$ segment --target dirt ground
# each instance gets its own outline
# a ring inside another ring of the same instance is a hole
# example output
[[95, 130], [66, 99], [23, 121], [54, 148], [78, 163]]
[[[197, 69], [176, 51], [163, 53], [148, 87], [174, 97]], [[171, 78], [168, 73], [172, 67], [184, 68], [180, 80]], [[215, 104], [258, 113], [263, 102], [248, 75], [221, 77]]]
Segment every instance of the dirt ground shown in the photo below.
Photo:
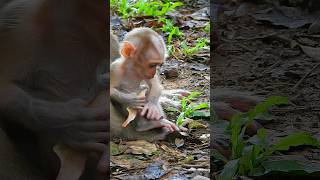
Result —
[[[320, 140], [320, 47], [320, 37], [319, 33], [310, 33], [310, 22], [298, 28], [286, 27], [293, 24], [285, 24], [277, 22], [276, 17], [262, 20], [254, 14], [261, 10], [265, 10], [274, 7], [270, 4], [230, 3], [232, 1], [225, 1], [219, 5], [219, 16], [215, 27], [218, 30], [219, 42], [217, 46], [213, 51], [214, 55], [211, 64], [211, 88], [226, 88], [243, 92], [249, 92], [254, 95], [262, 97], [269, 97], [273, 95], [289, 97], [290, 103], [288, 106], [275, 108], [269, 112], [273, 115], [268, 119], [257, 119], [269, 133], [268, 139], [272, 141], [296, 131], [308, 131]], [[301, 155], [311, 161], [320, 161], [320, 150], [307, 148], [297, 150], [293, 150], [288, 154], [295, 155]], [[216, 131], [211, 132], [218, 142], [223, 132], [216, 124]], [[217, 169], [213, 170], [215, 175], [221, 168], [221, 164], [216, 164]], [[304, 12], [309, 12], [306, 8]]]
[[[119, 141], [113, 141], [116, 151], [111, 158], [111, 168], [112, 170], [111, 179], [191, 179], [195, 177], [209, 177], [210, 167], [209, 145], [210, 141], [210, 133], [208, 125], [208, 120], [196, 120], [207, 126], [205, 127], [188, 131], [188, 137], [181, 139], [177, 138], [170, 141], [152, 142], [133, 142], [133, 147], [144, 146], [144, 151], [140, 150], [133, 150], [132, 146], [127, 144], [131, 142]], [[160, 72], [161, 82], [166, 90], [182, 89], [189, 91], [199, 91], [202, 95], [194, 102], [199, 103], [209, 103], [210, 81], [210, 70], [209, 65], [210, 57], [208, 48], [197, 55], [183, 59], [172, 57], [168, 58], [162, 67]], [[189, 9], [181, 8], [181, 10], [190, 14], [208, 6], [209, 2], [205, 1], [194, 2], [188, 5]], [[113, 20], [113, 28], [114, 32], [121, 40], [126, 32], [123, 27], [123, 21]], [[169, 115], [169, 120], [175, 122], [176, 116]], [[167, 71], [173, 72], [174, 76], [166, 75]], [[182, 33], [194, 33], [187, 29]], [[139, 26], [146, 22], [138, 22]], [[207, 22], [210, 21], [208, 17]], [[195, 36], [201, 36], [196, 34]]]

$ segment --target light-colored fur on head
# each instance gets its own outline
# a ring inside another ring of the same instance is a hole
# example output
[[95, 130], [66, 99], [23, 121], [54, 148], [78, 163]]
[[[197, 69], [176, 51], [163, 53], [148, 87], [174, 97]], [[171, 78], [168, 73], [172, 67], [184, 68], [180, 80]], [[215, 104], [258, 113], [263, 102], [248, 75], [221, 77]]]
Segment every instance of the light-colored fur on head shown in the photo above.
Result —
[[[131, 43], [136, 47], [142, 51], [147, 50], [143, 48], [146, 47], [147, 47], [151, 45], [155, 47], [152, 48], [155, 48], [159, 53], [164, 55], [164, 60], [167, 56], [167, 52], [166, 45], [162, 37], [156, 32], [150, 28], [145, 27], [141, 27], [139, 28], [135, 28], [126, 34], [125, 38], [124, 38], [123, 42], [127, 42], [126, 41]], [[121, 44], [121, 48], [122, 46], [124, 44]]]

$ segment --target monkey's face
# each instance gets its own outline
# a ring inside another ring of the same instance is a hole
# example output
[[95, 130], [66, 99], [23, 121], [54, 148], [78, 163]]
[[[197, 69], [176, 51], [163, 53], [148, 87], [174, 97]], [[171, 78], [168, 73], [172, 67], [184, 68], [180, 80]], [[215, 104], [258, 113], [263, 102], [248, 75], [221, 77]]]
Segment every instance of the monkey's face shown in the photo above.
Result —
[[163, 64], [165, 57], [165, 53], [164, 48], [159, 48], [160, 45], [147, 43], [136, 46], [131, 43], [127, 41], [124, 41], [123, 45], [120, 52], [121, 52], [122, 57], [125, 59], [129, 66], [127, 67], [131, 67], [130, 64], [132, 65], [132, 68], [129, 68], [130, 70], [135, 72], [137, 74], [137, 78], [141, 79], [150, 79], [154, 78], [155, 75], [159, 66]]
[[152, 79], [155, 75], [157, 71], [157, 70], [163, 63], [165, 58], [164, 53], [157, 48], [151, 47], [142, 49], [136, 54], [139, 56], [136, 58], [140, 60], [136, 61], [140, 64], [140, 72], [138, 72], [142, 77], [144, 79]]
[[142, 64], [143, 68], [144, 75], [143, 75], [145, 79], [152, 79], [155, 75], [157, 71], [157, 68], [161, 66], [163, 64], [163, 60], [151, 60], [149, 61], [145, 62], [147, 63]]

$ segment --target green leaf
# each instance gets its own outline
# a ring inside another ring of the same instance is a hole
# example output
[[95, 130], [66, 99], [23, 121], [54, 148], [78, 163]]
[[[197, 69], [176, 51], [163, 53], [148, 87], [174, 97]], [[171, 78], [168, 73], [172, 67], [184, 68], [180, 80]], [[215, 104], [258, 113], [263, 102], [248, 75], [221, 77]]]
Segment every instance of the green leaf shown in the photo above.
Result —
[[191, 92], [191, 94], [186, 98], [190, 100], [191, 100], [196, 98], [200, 96], [201, 94], [202, 93], [195, 91], [197, 92]]
[[189, 122], [188, 125], [188, 129], [196, 129], [203, 128], [207, 128], [207, 126], [197, 121], [193, 120]]
[[185, 113], [184, 112], [180, 113], [180, 114], [176, 122], [177, 127], [178, 126], [181, 126], [183, 123], [183, 121], [185, 117]]
[[283, 151], [289, 150], [290, 147], [292, 147], [304, 145], [314, 146], [315, 147], [320, 148], [320, 144], [318, 140], [307, 132], [298, 132], [289, 135], [285, 137], [280, 139], [277, 143], [272, 146], [272, 150], [275, 151]]
[[193, 114], [194, 110], [192, 105], [190, 105], [192, 104], [188, 105], [185, 111], [185, 116], [188, 117], [189, 117]]
[[181, 104], [181, 111], [184, 112], [186, 111], [187, 105], [186, 107], [187, 103], [187, 99], [184, 97], [183, 99], [182, 97]]
[[195, 112], [197, 110], [203, 109], [207, 109], [209, 107], [208, 103], [202, 103], [200, 104], [195, 106], [194, 108]]
[[177, 108], [173, 107], [166, 107], [165, 110], [167, 112], [180, 112]]
[[309, 174], [317, 172], [320, 172], [320, 168], [315, 166], [310, 165], [301, 163], [301, 162], [294, 160], [271, 160], [263, 162], [262, 163], [262, 167], [266, 170], [262, 173], [267, 174], [271, 172], [287, 172], [291, 174], [295, 171], [300, 171], [299, 175], [304, 174]]
[[264, 149], [265, 150], [269, 149], [269, 144], [267, 140], [266, 139], [266, 130], [263, 128], [262, 128], [258, 130], [257, 135], [255, 135], [249, 138], [247, 141], [248, 142], [255, 145], [260, 147]]
[[211, 156], [214, 156], [212, 157], [218, 160], [221, 160], [222, 162], [227, 163], [228, 161], [228, 159], [217, 150], [215, 149], [211, 149], [210, 153], [211, 151]]
[[283, 104], [288, 104], [288, 98], [280, 96], [271, 96], [264, 102], [257, 105], [256, 105], [254, 109], [249, 111], [248, 113], [249, 119], [254, 119], [256, 116], [261, 114], [267, 112], [268, 108], [272, 107], [271, 106]]
[[257, 136], [261, 139], [266, 138], [266, 130], [263, 128], [259, 129], [257, 132]]
[[127, 15], [127, 11], [128, 7], [127, 4], [127, 0], [121, 0], [120, 9], [120, 11], [124, 17], [125, 16]]
[[236, 174], [238, 169], [239, 163], [239, 159], [235, 159], [230, 161], [224, 166], [224, 168], [218, 178], [218, 180], [232, 180], [233, 178]]
[[171, 31], [169, 35], [167, 40], [168, 42], [166, 43], [170, 44], [172, 40], [173, 34], [175, 33], [175, 29], [171, 30]]
[[245, 146], [243, 149], [242, 154], [239, 161], [239, 174], [244, 175], [248, 173], [250, 171], [252, 171], [253, 167], [253, 161], [256, 159], [251, 158], [254, 150], [254, 146], [250, 145], [252, 146]]
[[172, 10], [179, 6], [182, 6], [184, 4], [181, 2], [175, 2], [170, 6], [170, 10]]
[[171, 56], [173, 52], [173, 45], [167, 45], [167, 47], [168, 55]]
[[210, 118], [210, 112], [208, 111], [197, 111], [193, 112], [193, 113], [190, 117], [190, 118], [194, 118], [196, 119], [199, 118], [197, 119], [202, 118]]

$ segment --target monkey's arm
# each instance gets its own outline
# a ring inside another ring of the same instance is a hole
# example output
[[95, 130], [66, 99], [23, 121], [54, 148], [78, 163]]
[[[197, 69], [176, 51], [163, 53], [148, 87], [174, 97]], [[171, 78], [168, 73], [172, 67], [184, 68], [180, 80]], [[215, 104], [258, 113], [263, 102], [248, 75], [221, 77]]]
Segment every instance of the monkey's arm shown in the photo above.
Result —
[[[33, 98], [30, 95], [20, 88], [11, 83], [2, 83], [2, 86], [0, 90], [0, 104], [1, 114], [4, 114], [6, 117], [10, 115], [10, 118], [4, 118], [10, 120], [23, 125], [26, 127], [35, 131], [43, 129], [52, 128], [58, 128], [70, 123], [56, 120], [49, 121], [48, 118], [43, 118], [51, 114], [50, 112], [58, 110], [57, 105], [59, 103], [51, 103], [41, 100]], [[24, 116], [19, 116], [24, 113]]]
[[159, 98], [160, 98], [163, 87], [161, 85], [157, 75], [155, 75], [153, 79], [147, 80], [146, 81], [149, 87], [149, 92], [147, 98], [147, 102], [144, 107], [140, 114], [142, 115], [140, 116], [146, 116], [147, 119], [154, 120], [160, 120], [164, 115], [164, 114], [161, 107], [159, 103]]
[[[20, 124], [29, 129], [37, 133], [47, 133], [54, 139], [73, 147], [85, 150], [90, 150], [103, 151], [106, 147], [104, 143], [99, 143], [102, 141], [95, 138], [87, 138], [95, 134], [106, 134], [106, 132], [97, 129], [104, 127], [107, 127], [107, 121], [104, 122], [95, 120], [98, 118], [102, 118], [101, 113], [94, 109], [85, 108], [85, 103], [79, 99], [73, 100], [65, 103], [61, 102], [52, 102], [39, 99], [33, 97], [25, 91], [14, 84], [9, 82], [0, 81], [0, 108], [1, 116], [5, 116], [1, 120], [10, 121], [14, 123]], [[97, 127], [96, 129], [92, 129], [92, 127]], [[90, 123], [92, 126], [88, 126]]]
[[149, 92], [147, 97], [147, 101], [150, 102], [152, 102], [156, 104], [159, 102], [159, 99], [161, 95], [163, 88], [157, 75], [155, 75], [154, 78], [150, 79], [151, 80], [146, 80], [147, 83], [149, 87]]
[[125, 107], [130, 107], [136, 109], [142, 109], [145, 103], [145, 97], [137, 97], [139, 96], [135, 93], [137, 92], [129, 93], [125, 93], [118, 89], [117, 89], [122, 81], [125, 81], [125, 79], [123, 79], [119, 69], [119, 60], [117, 60], [111, 64], [110, 68], [110, 96], [111, 100], [120, 104], [124, 106]]

